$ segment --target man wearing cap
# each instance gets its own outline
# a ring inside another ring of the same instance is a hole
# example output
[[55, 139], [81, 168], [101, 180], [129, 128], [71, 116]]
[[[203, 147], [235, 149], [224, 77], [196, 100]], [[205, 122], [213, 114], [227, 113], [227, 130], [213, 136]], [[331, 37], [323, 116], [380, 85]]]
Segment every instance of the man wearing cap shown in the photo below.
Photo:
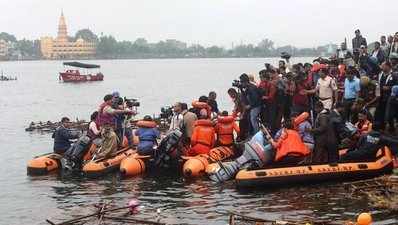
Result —
[[61, 120], [60, 126], [56, 129], [52, 136], [54, 140], [54, 145], [53, 149], [55, 153], [60, 154], [64, 154], [66, 150], [70, 148], [72, 143], [71, 139], [76, 139], [80, 136], [80, 132], [77, 131], [75, 132], [69, 129], [69, 127], [70, 121], [68, 117], [63, 117]]
[[365, 48], [367, 47], [367, 43], [366, 38], [362, 37], [361, 33], [359, 29], [358, 28], [355, 32], [355, 36], [352, 40], [352, 46], [354, 57], [355, 64], [356, 63], [358, 63], [359, 57], [359, 49], [360, 49], [362, 45], [366, 47]]

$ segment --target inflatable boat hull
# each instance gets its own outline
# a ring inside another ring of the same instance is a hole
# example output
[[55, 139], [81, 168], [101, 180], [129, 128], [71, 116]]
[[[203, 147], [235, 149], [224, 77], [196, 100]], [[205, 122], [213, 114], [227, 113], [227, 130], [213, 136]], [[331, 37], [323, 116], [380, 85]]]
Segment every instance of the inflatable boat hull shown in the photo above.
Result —
[[389, 149], [386, 148], [381, 150], [381, 155], [377, 157], [376, 161], [370, 162], [360, 162], [340, 163], [332, 164], [314, 165], [264, 169], [254, 170], [243, 170], [239, 171], [235, 178], [238, 187], [255, 187], [264, 186], [262, 187], [281, 185], [291, 185], [299, 183], [310, 183], [335, 180], [362, 179], [373, 177], [392, 172], [393, 164], [391, 153]]

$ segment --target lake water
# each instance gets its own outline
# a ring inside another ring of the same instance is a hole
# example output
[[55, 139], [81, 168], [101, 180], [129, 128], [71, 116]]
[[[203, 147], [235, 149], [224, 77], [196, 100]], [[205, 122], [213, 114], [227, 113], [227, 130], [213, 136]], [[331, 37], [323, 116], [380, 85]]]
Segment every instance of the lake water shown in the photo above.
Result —
[[[157, 215], [156, 210], [160, 209], [160, 218], [165, 222], [173, 224], [227, 224], [228, 218], [225, 213], [229, 210], [238, 211], [245, 214], [273, 219], [288, 218], [294, 219], [307, 218], [320, 218], [334, 220], [354, 219], [355, 214], [372, 209], [366, 199], [350, 199], [342, 186], [337, 183], [276, 189], [271, 190], [237, 191], [232, 181], [222, 185], [217, 185], [204, 179], [195, 181], [186, 181], [180, 177], [162, 177], [146, 176], [122, 180], [115, 174], [96, 180], [81, 179], [52, 175], [41, 177], [30, 177], [26, 175], [26, 162], [34, 156], [51, 151], [52, 145], [51, 134], [43, 134], [36, 132], [25, 132], [24, 128], [32, 121], [58, 120], [64, 116], [87, 120], [92, 111], [96, 109], [105, 94], [117, 90], [122, 96], [138, 98], [141, 102], [140, 115], [159, 113], [160, 107], [170, 105], [177, 101], [190, 102], [194, 99], [213, 90], [217, 92], [220, 109], [231, 110], [232, 105], [226, 93], [232, 81], [242, 73], [256, 73], [263, 67], [264, 62], [277, 63], [277, 59], [155, 59], [151, 60], [123, 60], [87, 61], [102, 65], [101, 70], [105, 76], [105, 81], [77, 84], [59, 83], [58, 72], [63, 70], [62, 61], [0, 62], [0, 67], [7, 75], [18, 76], [18, 81], [0, 82], [0, 224], [45, 224], [45, 218], [59, 221], [90, 212], [93, 204], [103, 200], [114, 200], [115, 205], [125, 205], [130, 198], [138, 198], [145, 207], [141, 216], [149, 218]], [[397, 216], [383, 211], [373, 211], [378, 224], [398, 224]], [[303, 58], [295, 60], [308, 61], [311, 59]]]

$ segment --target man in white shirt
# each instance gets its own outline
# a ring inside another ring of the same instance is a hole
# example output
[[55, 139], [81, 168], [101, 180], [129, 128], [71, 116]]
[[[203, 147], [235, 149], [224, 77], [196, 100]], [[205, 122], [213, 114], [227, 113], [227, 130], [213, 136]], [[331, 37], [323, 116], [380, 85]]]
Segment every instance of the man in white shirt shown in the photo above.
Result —
[[336, 83], [334, 79], [328, 75], [328, 69], [324, 68], [319, 71], [320, 78], [319, 78], [317, 83], [315, 89], [306, 91], [306, 93], [310, 94], [317, 93], [319, 100], [323, 103], [324, 109], [332, 110], [333, 106], [337, 101], [337, 91], [338, 89]]
[[180, 125], [183, 120], [182, 109], [181, 104], [182, 103], [178, 102], [173, 105], [173, 110], [174, 114], [171, 120], [170, 127], [169, 126], [169, 131], [171, 131], [175, 129], [180, 128]]

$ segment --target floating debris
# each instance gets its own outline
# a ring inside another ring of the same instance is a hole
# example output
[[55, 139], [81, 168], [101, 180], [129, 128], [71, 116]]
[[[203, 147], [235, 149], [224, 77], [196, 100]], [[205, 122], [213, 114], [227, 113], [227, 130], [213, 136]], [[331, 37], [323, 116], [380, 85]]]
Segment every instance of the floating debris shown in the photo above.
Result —
[[394, 212], [398, 212], [398, 176], [384, 176], [378, 178], [348, 183], [344, 183], [345, 187], [351, 191], [351, 196], [366, 196], [369, 200], [371, 205], [376, 208], [389, 210]]
[[[111, 224], [115, 223], [120, 224], [144, 224], [161, 225], [165, 225], [165, 223], [138, 218], [133, 217], [133, 215], [137, 215], [139, 212], [139, 207], [140, 205], [137, 199], [131, 199], [127, 205], [122, 207], [108, 208], [112, 202], [102, 203], [104, 204], [98, 204], [94, 205], [97, 210], [93, 213], [57, 223], [54, 222], [46, 218], [46, 222], [51, 225], [59, 225], [80, 224], [94, 222], [97, 224]], [[120, 213], [123, 210], [128, 210], [121, 214]], [[114, 213], [119, 212], [119, 214]]]
[[[31, 122], [27, 128], [25, 128], [25, 131], [36, 131], [49, 132], [53, 132], [57, 129], [56, 128], [60, 126], [61, 122], [54, 122], [50, 121], [44, 122], [40, 121], [38, 122]], [[76, 119], [76, 121], [74, 121], [70, 122], [70, 127], [71, 129], [82, 130], [87, 130], [89, 123], [84, 120], [80, 120]]]

